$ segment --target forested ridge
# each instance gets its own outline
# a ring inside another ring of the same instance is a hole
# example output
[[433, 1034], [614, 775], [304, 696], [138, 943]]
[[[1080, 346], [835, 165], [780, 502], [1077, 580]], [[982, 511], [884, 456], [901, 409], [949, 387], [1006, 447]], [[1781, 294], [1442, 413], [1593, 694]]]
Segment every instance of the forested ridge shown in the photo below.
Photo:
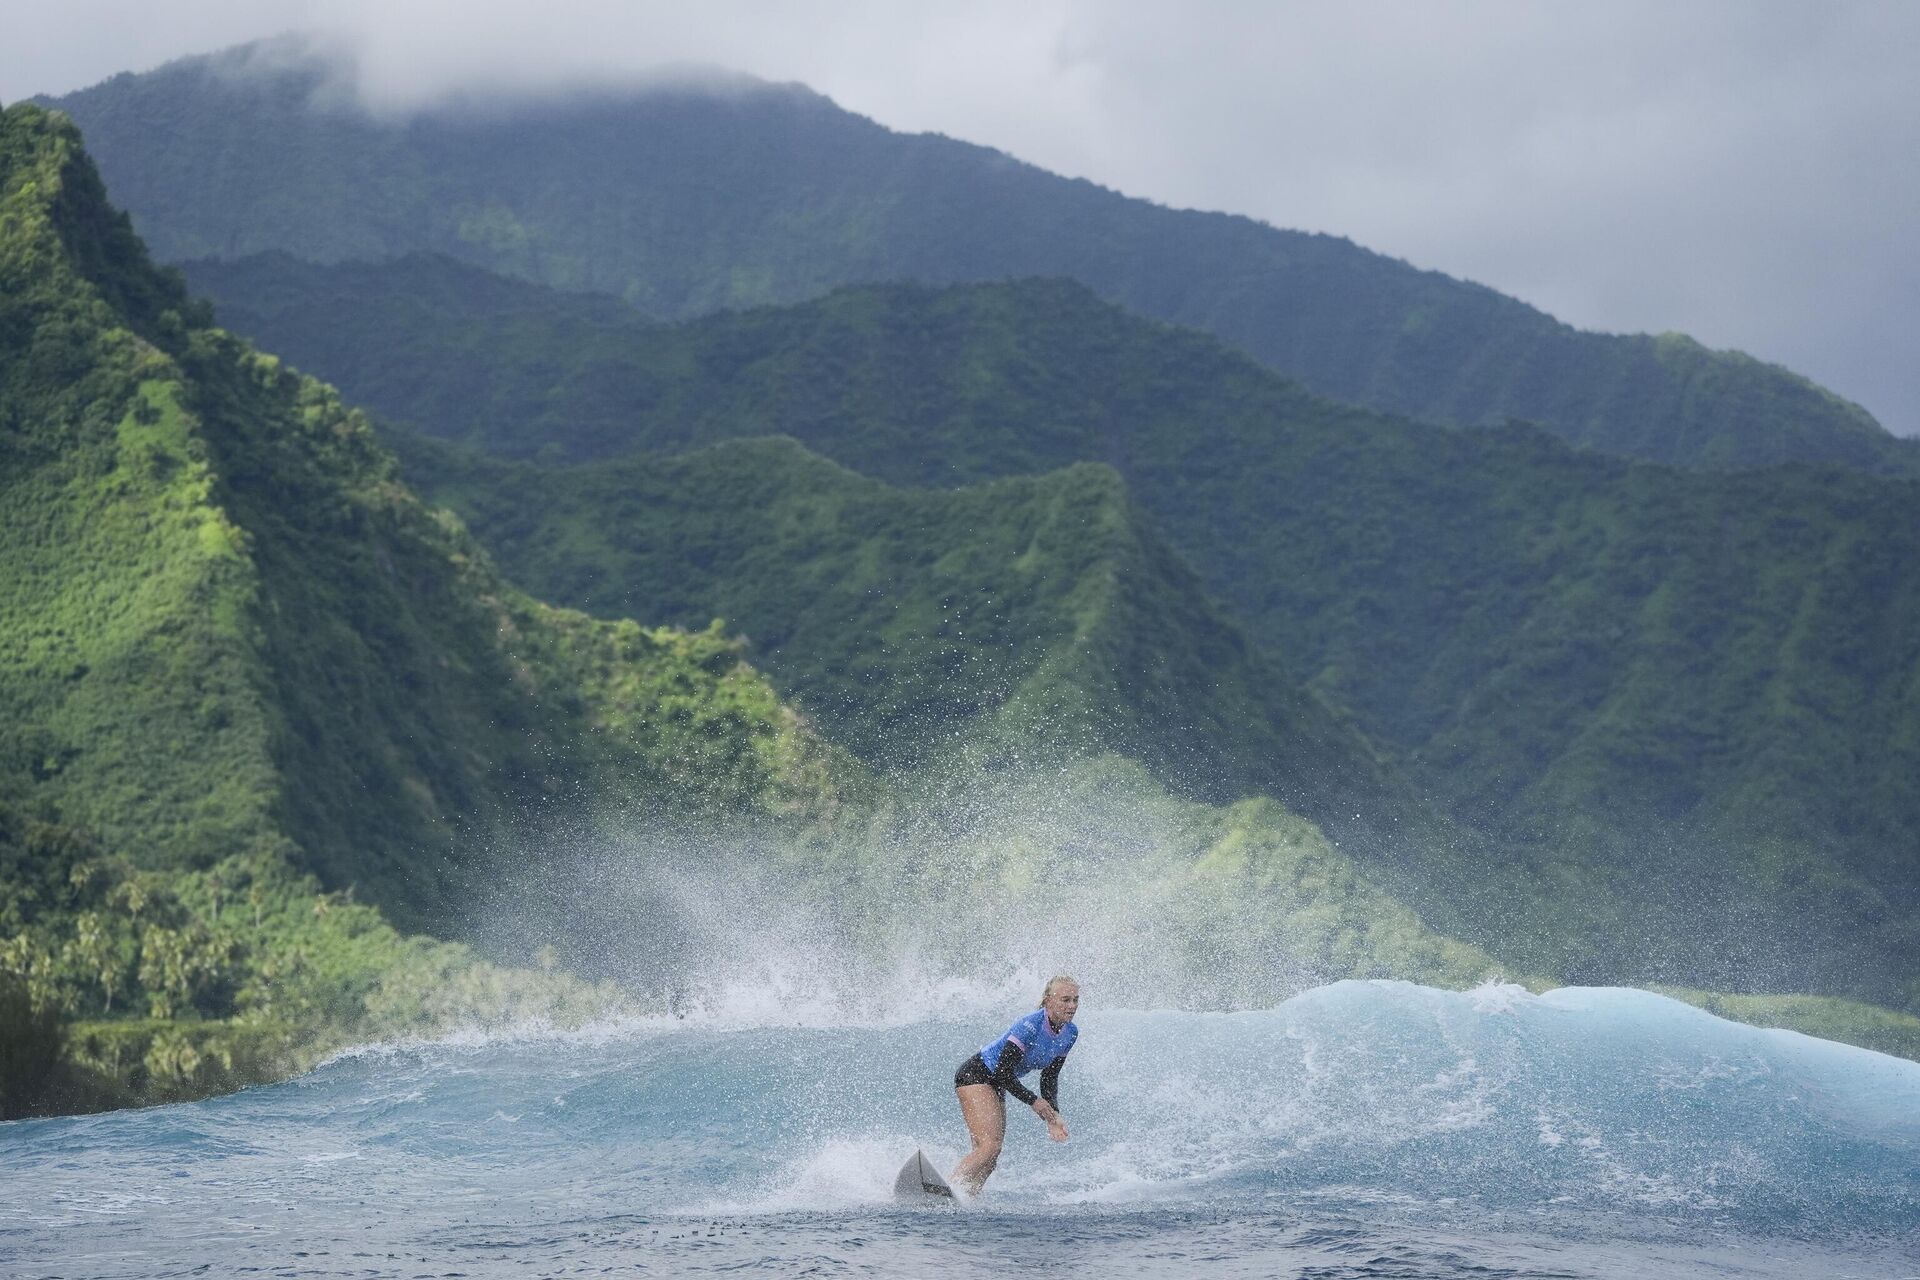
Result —
[[721, 615], [747, 639], [754, 659], [837, 741], [890, 774], [940, 767], [960, 751], [1004, 752], [1036, 759], [1110, 751], [1146, 765], [1172, 791], [1219, 803], [1258, 793], [1277, 797], [1331, 831], [1360, 833], [1403, 824], [1441, 846], [1447, 836], [1363, 736], [1327, 708], [1217, 606], [1136, 506], [1118, 474], [1100, 462], [949, 490], [896, 488], [830, 462], [787, 438], [749, 439], [673, 456], [643, 455], [576, 472], [433, 453], [420, 441], [400, 435], [418, 480], [460, 507], [553, 592], [597, 612], [640, 606], [675, 622]]
[[394, 926], [445, 936], [456, 930], [470, 859], [536, 799], [571, 792], [653, 792], [662, 803], [805, 815], [831, 808], [862, 771], [807, 731], [723, 635], [604, 622], [542, 605], [507, 585], [456, 523], [416, 501], [364, 420], [329, 390], [213, 328], [176, 278], [154, 270], [123, 216], [112, 211], [72, 126], [24, 105], [0, 116], [0, 919], [0, 994], [8, 1020], [0, 1106], [75, 1105], [196, 1091], [285, 1069], [343, 1037], [526, 1012], [577, 1017], [627, 1000], [564, 976], [497, 968], [458, 943], [403, 937]]
[[1046, 172], [991, 149], [935, 135], [898, 135], [803, 88], [708, 72], [636, 87], [492, 99], [463, 96], [407, 115], [377, 116], [355, 105], [356, 66], [336, 50], [288, 36], [113, 79], [54, 101], [86, 129], [109, 181], [163, 261], [281, 251], [312, 261], [377, 260], [428, 250], [554, 287], [616, 294], [653, 319], [682, 319], [727, 308], [802, 301], [847, 284], [910, 280], [944, 284], [1045, 275], [1072, 278], [1131, 311], [1212, 333], [1321, 394], [1433, 421], [1474, 426], [1520, 417], [1594, 450], [1692, 466], [1732, 468], [1795, 460], [1836, 462], [1886, 474], [1916, 475], [1920, 447], [1891, 437], [1861, 408], [1791, 372], [1733, 352], [1713, 352], [1684, 336], [1583, 333], [1499, 292], [1370, 252], [1340, 237], [1289, 231], [1228, 214], [1170, 209]]
[[[624, 840], [639, 872], [689, 832], [723, 830], [796, 894], [887, 929], [863, 904], [929, 900], [952, 948], [977, 948], [977, 902], [1045, 873], [1079, 882], [1090, 823], [1114, 804], [1137, 833], [1122, 850], [1097, 850], [1106, 891], [1176, 930], [1126, 933], [1170, 991], [1213, 1004], [1278, 999], [1304, 981], [1395, 975], [1461, 986], [1504, 968], [1491, 954], [1440, 934], [1312, 823], [1267, 797], [1212, 804], [1123, 757], [1170, 707], [1154, 697], [1088, 736], [1055, 743], [1038, 784], [1005, 758], [1031, 741], [1020, 725], [951, 737], [970, 772], [892, 783], [828, 741], [744, 660], [749, 641], [707, 624], [681, 630], [551, 608], [513, 587], [455, 518], [416, 499], [368, 419], [330, 389], [217, 327], [176, 277], [154, 268], [63, 118], [23, 105], [0, 114], [0, 905], [0, 1114], [10, 1116], [191, 1097], [289, 1073], [351, 1040], [646, 1013], [686, 974], [673, 924], [636, 908], [619, 884], [569, 882], [564, 843]], [[1052, 725], [1060, 700], [1097, 694], [1114, 655], [1159, 661], [1126, 622], [1130, 608], [1172, 599], [1194, 617], [1164, 620], [1168, 663], [1193, 663], [1176, 633], [1190, 623], [1244, 666], [1241, 691], [1275, 708], [1281, 742], [1301, 777], [1330, 762], [1378, 792], [1389, 783], [1358, 737], [1252, 654], [1151, 535], [1130, 526], [1117, 476], [1079, 469], [957, 498], [943, 555], [977, 554], [963, 511], [1031, 490], [1055, 522], [1035, 600], [1087, 645], [1057, 644], [1007, 707]], [[1894, 1048], [1907, 1038], [1828, 1001], [1797, 1017]], [[981, 820], [978, 800], [995, 789], [1046, 821]], [[635, 950], [668, 957], [659, 974], [626, 970]], [[486, 905], [510, 922], [505, 941], [472, 915]], [[938, 857], [900, 854], [931, 841]]]
[[[567, 603], [614, 613], [653, 598], [681, 611], [763, 619], [751, 578], [660, 552], [698, 537], [708, 516], [760, 505], [709, 481], [700, 503], [662, 493], [673, 466], [634, 458], [767, 433], [787, 434], [847, 467], [897, 484], [949, 486], [1091, 461], [1114, 467], [1130, 496], [1249, 636], [1389, 753], [1428, 799], [1507, 850], [1503, 871], [1545, 917], [1555, 964], [1721, 984], [1741, 973], [1906, 1002], [1915, 939], [1908, 864], [1920, 825], [1909, 786], [1915, 761], [1914, 483], [1830, 466], [1713, 473], [1632, 463], [1571, 449], [1528, 427], [1451, 431], [1322, 401], [1208, 337], [1128, 316], [1072, 282], [854, 288], [815, 302], [659, 326], [600, 300], [524, 286], [442, 258], [325, 267], [269, 257], [192, 267], [231, 323], [259, 331], [387, 417], [518, 462], [510, 466], [399, 439], [417, 480], [461, 509], [517, 576]], [[814, 677], [774, 651], [768, 669], [796, 693]], [[1204, 708], [1214, 694], [1190, 679], [1174, 698]], [[785, 580], [774, 574], [758, 590], [776, 600]], [[753, 544], [774, 558], [778, 531]]]
[[1582, 334], [1512, 299], [1324, 237], [1130, 199], [949, 138], [897, 135], [802, 88], [699, 73], [641, 88], [447, 102], [392, 117], [356, 105], [350, 62], [291, 38], [184, 61], [0, 116], [0, 1117], [187, 1098], [293, 1072], [351, 1040], [678, 1011], [708, 954], [675, 875], [759, 893], [831, 931], [856, 975], [908, 948], [936, 967], [1030, 935], [1068, 902], [1101, 935], [1116, 994], [1207, 1008], [1259, 1007], [1340, 977], [1648, 984], [1737, 1017], [1919, 1056], [1920, 452], [1823, 387], [1683, 337]]

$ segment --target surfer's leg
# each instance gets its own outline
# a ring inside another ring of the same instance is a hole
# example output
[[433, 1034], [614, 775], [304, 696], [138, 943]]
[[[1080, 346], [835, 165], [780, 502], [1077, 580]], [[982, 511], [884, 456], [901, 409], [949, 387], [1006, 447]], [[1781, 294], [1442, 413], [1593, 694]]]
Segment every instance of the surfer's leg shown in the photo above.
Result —
[[998, 1089], [988, 1083], [956, 1086], [956, 1092], [973, 1148], [955, 1167], [951, 1179], [970, 1193], [977, 1194], [995, 1167], [1001, 1150], [1005, 1128], [1005, 1098]]

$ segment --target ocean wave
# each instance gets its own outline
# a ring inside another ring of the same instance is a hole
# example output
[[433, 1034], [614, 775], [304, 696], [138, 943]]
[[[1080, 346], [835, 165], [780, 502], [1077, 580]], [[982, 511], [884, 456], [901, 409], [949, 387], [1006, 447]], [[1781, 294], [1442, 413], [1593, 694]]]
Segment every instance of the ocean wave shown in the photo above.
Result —
[[[1913, 1238], [1920, 1230], [1920, 1064], [1787, 1032], [1744, 1027], [1647, 991], [1574, 987], [1535, 995], [1510, 984], [1454, 993], [1397, 982], [1351, 981], [1312, 989], [1269, 1009], [1232, 1012], [1103, 1009], [1091, 988], [1062, 1098], [1074, 1138], [1058, 1146], [1019, 1107], [1011, 1108], [1007, 1148], [982, 1207], [1003, 1214], [1296, 1210], [1309, 1203], [1444, 1221], [1571, 1213], [1626, 1215], [1645, 1224], [1698, 1223], [1806, 1239]], [[954, 1066], [1033, 1002], [1027, 974], [997, 983], [875, 991], [784, 1004], [777, 989], [717, 1000], [680, 1018], [626, 1020], [583, 1029], [520, 1028], [350, 1051], [297, 1081], [185, 1106], [0, 1126], [3, 1164], [40, 1191], [23, 1212], [27, 1234], [114, 1213], [152, 1225], [186, 1212], [171, 1186], [348, 1216], [370, 1203], [568, 1205], [567, 1212], [695, 1217], [890, 1212], [892, 1174], [916, 1147], [949, 1166], [966, 1146], [950, 1083]], [[124, 1194], [135, 1185], [161, 1188], [152, 1204]]]

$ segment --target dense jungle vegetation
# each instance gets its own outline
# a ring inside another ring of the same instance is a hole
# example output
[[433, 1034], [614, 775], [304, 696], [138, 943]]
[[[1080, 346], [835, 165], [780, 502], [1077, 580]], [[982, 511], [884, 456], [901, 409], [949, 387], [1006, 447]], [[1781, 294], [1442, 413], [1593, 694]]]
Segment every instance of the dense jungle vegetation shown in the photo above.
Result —
[[[461, 510], [514, 574], [559, 601], [614, 615], [658, 600], [674, 619], [740, 618], [789, 693], [845, 704], [816, 674], [866, 644], [852, 612], [835, 640], [823, 624], [796, 642], [776, 615], [783, 573], [757, 573], [724, 531], [733, 512], [780, 509], [764, 495], [778, 468], [747, 466], [725, 483], [650, 455], [779, 432], [851, 469], [898, 484], [952, 486], [1094, 460], [1116, 469], [1133, 504], [1266, 651], [1394, 757], [1420, 791], [1507, 851], [1494, 862], [1554, 941], [1533, 963], [1592, 976], [1721, 985], [1763, 973], [1777, 983], [1912, 1002], [1916, 939], [1908, 855], [1920, 834], [1916, 747], [1915, 484], [1828, 466], [1703, 473], [1613, 460], [1568, 448], [1525, 426], [1454, 432], [1324, 402], [1206, 336], [1129, 317], [1071, 282], [848, 289], [817, 302], [657, 326], [599, 300], [522, 285], [440, 258], [329, 268], [266, 257], [193, 268], [228, 319], [340, 383], [381, 414], [519, 463], [398, 437], [414, 479]], [[758, 565], [830, 558], [818, 523], [741, 519]], [[833, 512], [842, 543], [888, 527], [872, 507]], [[1184, 678], [1168, 701], [1204, 709], [1216, 695], [1203, 678]]]
[[[540, 604], [505, 584], [455, 522], [412, 498], [364, 420], [328, 390], [207, 325], [177, 278], [154, 270], [123, 216], [111, 210], [71, 125], [19, 106], [0, 116], [0, 856], [0, 961], [7, 1007], [33, 1034], [7, 1032], [9, 1071], [30, 1058], [0, 1096], [98, 1101], [243, 1076], [347, 1037], [442, 1013], [491, 1017], [538, 1002], [562, 1015], [611, 999], [563, 976], [507, 974], [455, 944], [403, 938], [395, 929], [453, 931], [467, 857], [535, 805], [566, 794], [650, 794], [656, 803], [818, 818], [861, 782], [861, 770], [809, 732], [722, 635], [603, 622]], [[68, 1036], [69, 1059], [28, 1051], [59, 1039], [58, 1023], [111, 1014], [159, 1020]]]
[[[958, 905], [1088, 856], [1086, 821], [995, 828], [978, 817], [971, 775], [946, 774], [947, 797], [888, 787], [810, 726], [742, 657], [743, 641], [713, 627], [650, 627], [546, 606], [509, 585], [454, 518], [415, 499], [367, 420], [328, 388], [216, 328], [174, 275], [156, 269], [106, 195], [71, 123], [23, 105], [0, 115], [0, 1117], [186, 1098], [292, 1072], [351, 1040], [536, 1020], [565, 1023], [659, 1009], [662, 994], [618, 970], [604, 932], [658, 949], [667, 925], [620, 909], [619, 883], [555, 900], [562, 862], [528, 839], [549, 826], [603, 834], [681, 827], [750, 831], [794, 889], [845, 910], [904, 890]], [[1130, 820], [1155, 833], [1120, 855], [1095, 848], [1124, 901], [1205, 914], [1213, 927], [1186, 933], [1199, 950], [1155, 957], [1190, 998], [1271, 1001], [1307, 979], [1396, 975], [1460, 985], [1501, 969], [1496, 957], [1436, 933], [1310, 822], [1267, 798], [1219, 806], [1176, 796], [1113, 751], [1139, 740], [1104, 728], [1053, 760], [1037, 811], [1123, 800]], [[1104, 678], [1107, 657], [1151, 657], [1115, 627], [1113, 563], [1128, 560], [1230, 658], [1245, 645], [1156, 542], [1126, 525], [1117, 477], [1094, 468], [1010, 486], [1020, 518], [1054, 522], [1046, 555], [1085, 556], [1075, 539], [1106, 531], [1077, 577], [1048, 570], [1035, 606], [1091, 643], [1046, 654], [1080, 670], [1024, 673], [1029, 728]], [[1286, 738], [1298, 762], [1375, 770], [1361, 743], [1277, 672], [1244, 654], [1243, 693], [1329, 738], [1325, 758]], [[484, 954], [473, 905], [491, 896], [519, 928], [513, 954]], [[958, 946], [976, 942], [958, 909], [941, 916]], [[933, 832], [939, 857], [893, 856]], [[1017, 735], [972, 741], [991, 758]], [[1905, 1027], [1860, 1032], [1899, 1047]], [[1006, 493], [955, 499], [992, 508]]]

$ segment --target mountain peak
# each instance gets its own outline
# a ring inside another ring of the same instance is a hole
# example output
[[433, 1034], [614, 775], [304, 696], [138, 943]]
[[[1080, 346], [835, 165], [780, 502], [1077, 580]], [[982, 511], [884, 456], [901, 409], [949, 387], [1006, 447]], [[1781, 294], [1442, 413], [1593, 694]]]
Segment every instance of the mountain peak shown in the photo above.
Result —
[[191, 305], [180, 273], [156, 268], [125, 214], [110, 204], [102, 180], [82, 144], [79, 130], [66, 114], [24, 102], [0, 111], [0, 203], [8, 222], [7, 234], [0, 241], [0, 284], [17, 296], [59, 278], [77, 278], [93, 288], [124, 325], [158, 347], [170, 349], [180, 340], [186, 319], [205, 320], [205, 310]]

